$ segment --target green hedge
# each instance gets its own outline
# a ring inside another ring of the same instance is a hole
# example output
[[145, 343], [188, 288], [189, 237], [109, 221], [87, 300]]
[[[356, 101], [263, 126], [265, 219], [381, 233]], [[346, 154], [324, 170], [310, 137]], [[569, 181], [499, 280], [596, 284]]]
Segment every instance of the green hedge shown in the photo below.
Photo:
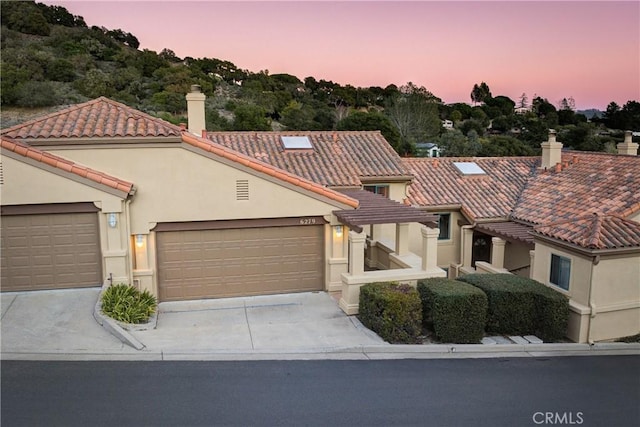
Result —
[[470, 274], [456, 278], [457, 280], [471, 284], [481, 289], [487, 295], [488, 303], [487, 332], [510, 335], [519, 335], [534, 334], [546, 341], [555, 341], [566, 335], [569, 313], [568, 297], [534, 280], [509, 274]]
[[436, 338], [440, 341], [451, 343], [479, 343], [483, 337], [487, 316], [487, 297], [483, 291], [476, 287], [468, 284], [453, 280], [438, 278], [419, 280], [417, 288], [421, 299], [423, 311], [423, 324], [434, 331]]
[[400, 285], [394, 282], [384, 282], [364, 285], [360, 288], [359, 307], [358, 317], [365, 326], [375, 332], [386, 341], [392, 343], [419, 343], [418, 337], [421, 333], [422, 309], [420, 298], [416, 289], [407, 285]]

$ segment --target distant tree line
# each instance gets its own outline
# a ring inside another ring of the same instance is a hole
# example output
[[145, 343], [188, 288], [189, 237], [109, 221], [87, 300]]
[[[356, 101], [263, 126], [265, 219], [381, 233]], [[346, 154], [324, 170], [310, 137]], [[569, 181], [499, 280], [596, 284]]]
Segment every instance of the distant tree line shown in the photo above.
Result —
[[[102, 95], [175, 123], [186, 121], [186, 94], [192, 84], [199, 84], [206, 95], [207, 128], [211, 130], [379, 130], [399, 154], [417, 155], [416, 144], [426, 142], [438, 143], [446, 156], [489, 156], [538, 154], [540, 142], [546, 140], [549, 128], [556, 129], [565, 146], [580, 150], [609, 151], [621, 137], [621, 132], [608, 130], [640, 129], [640, 103], [631, 100], [621, 107], [612, 102], [602, 117], [588, 118], [575, 111], [575, 103], [571, 97], [560, 100], [557, 108], [546, 99], [535, 95], [530, 104], [525, 93], [516, 102], [505, 96], [493, 96], [487, 82], [475, 83], [470, 94], [473, 105], [463, 103], [445, 104], [425, 87], [412, 84], [363, 87], [343, 85], [309, 76], [302, 80], [290, 74], [270, 74], [268, 70], [253, 72], [239, 68], [230, 61], [213, 58], [180, 58], [168, 47], [158, 53], [147, 49], [139, 50], [140, 43], [135, 36], [120, 29], [110, 30], [103, 27], [88, 27], [82, 17], [73, 15], [63, 7], [46, 5], [32, 1], [1, 2], [1, 104], [5, 107], [50, 107], [82, 102]], [[442, 120], [453, 121], [453, 129], [444, 129]]]

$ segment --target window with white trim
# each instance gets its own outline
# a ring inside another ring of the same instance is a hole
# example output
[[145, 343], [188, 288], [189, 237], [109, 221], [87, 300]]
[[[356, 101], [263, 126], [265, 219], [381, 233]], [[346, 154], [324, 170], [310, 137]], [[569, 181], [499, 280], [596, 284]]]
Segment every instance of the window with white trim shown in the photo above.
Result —
[[568, 291], [569, 287], [571, 270], [571, 261], [569, 258], [554, 254], [551, 255], [550, 283], [563, 289]]

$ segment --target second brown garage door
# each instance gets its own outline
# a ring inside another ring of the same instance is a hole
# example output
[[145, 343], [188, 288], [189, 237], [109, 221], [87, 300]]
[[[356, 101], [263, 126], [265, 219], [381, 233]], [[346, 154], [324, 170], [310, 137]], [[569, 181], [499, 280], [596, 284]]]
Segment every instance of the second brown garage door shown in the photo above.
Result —
[[313, 225], [278, 227], [182, 231], [166, 231], [157, 233], [157, 253], [160, 301], [165, 301], [270, 294], [319, 290], [323, 289], [324, 253], [324, 226]]

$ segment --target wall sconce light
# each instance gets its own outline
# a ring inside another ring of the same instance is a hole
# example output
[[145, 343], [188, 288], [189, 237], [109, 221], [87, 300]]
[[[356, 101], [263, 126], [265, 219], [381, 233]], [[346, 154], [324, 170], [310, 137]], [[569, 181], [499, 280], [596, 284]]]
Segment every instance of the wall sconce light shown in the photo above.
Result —
[[108, 218], [108, 224], [110, 228], [115, 228], [117, 224], [117, 217], [115, 213], [109, 213]]
[[339, 225], [335, 227], [335, 236], [339, 238], [343, 236], [343, 229], [342, 225]]
[[136, 247], [141, 248], [144, 246], [144, 235], [140, 234], [137, 234], [135, 240]]

